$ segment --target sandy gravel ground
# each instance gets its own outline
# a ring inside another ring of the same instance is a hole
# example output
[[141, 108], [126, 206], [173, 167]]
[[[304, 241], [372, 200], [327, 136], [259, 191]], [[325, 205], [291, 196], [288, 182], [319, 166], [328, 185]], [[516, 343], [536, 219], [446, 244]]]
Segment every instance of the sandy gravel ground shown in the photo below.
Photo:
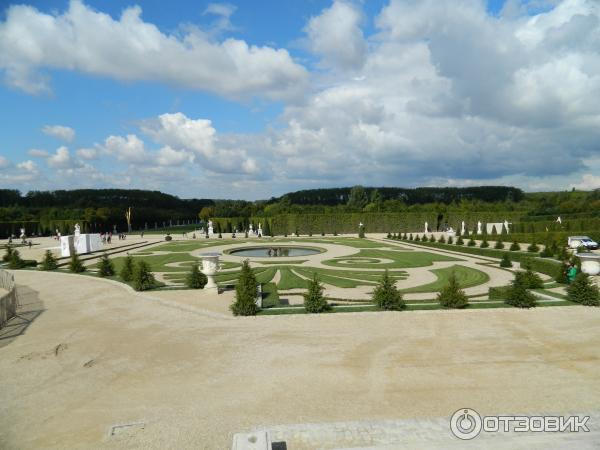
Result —
[[[319, 316], [280, 316], [236, 319], [204, 310], [209, 302], [220, 302], [224, 311], [231, 295], [191, 297], [187, 291], [146, 295], [134, 293], [124, 285], [97, 279], [65, 274], [21, 271], [15, 274], [25, 308], [39, 313], [19, 337], [0, 332], [0, 449], [57, 449], [102, 448], [133, 449], [224, 449], [230, 446], [233, 433], [251, 429], [297, 423], [444, 417], [467, 405], [483, 414], [543, 412], [561, 413], [598, 410], [600, 392], [598, 330], [600, 326], [600, 309], [581, 307], [540, 308], [529, 311], [514, 310], [434, 311], [387, 313], [355, 313]], [[143, 423], [113, 435], [109, 432], [114, 424]]]

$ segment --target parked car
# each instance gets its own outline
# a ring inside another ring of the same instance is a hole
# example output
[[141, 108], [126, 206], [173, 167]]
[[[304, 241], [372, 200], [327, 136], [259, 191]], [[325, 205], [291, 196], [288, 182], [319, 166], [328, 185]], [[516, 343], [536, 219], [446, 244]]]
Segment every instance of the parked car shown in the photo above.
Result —
[[568, 246], [573, 249], [583, 246], [591, 250], [598, 249], [599, 244], [587, 236], [569, 236], [568, 239]]

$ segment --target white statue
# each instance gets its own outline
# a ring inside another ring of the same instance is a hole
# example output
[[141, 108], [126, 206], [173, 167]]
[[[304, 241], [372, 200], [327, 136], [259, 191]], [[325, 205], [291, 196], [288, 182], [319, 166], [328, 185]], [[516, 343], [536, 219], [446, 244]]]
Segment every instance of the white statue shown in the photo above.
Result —
[[477, 226], [477, 234], [482, 234], [482, 225], [481, 221], [478, 221]]
[[505, 228], [507, 233], [509, 233], [509, 224], [507, 220], [505, 220], [504, 223], [504, 228]]
[[254, 224], [250, 223], [249, 228], [249, 233], [252, 234], [253, 234], [253, 225]]
[[259, 221], [257, 234], [260, 236], [262, 236], [263, 235], [262, 226], [260, 222]]
[[208, 233], [209, 235], [213, 235], [214, 233], [213, 227], [213, 223], [210, 219], [208, 222]]
[[428, 224], [428, 223], [426, 220], [424, 227], [424, 232], [427, 233], [428, 231], [428, 227], [429, 229]]
[[559, 215], [556, 221], [557, 223], [562, 224], [562, 220], [560, 216]]
[[461, 224], [461, 235], [464, 235], [465, 233], [466, 228], [465, 221], [462, 221]]
[[75, 236], [79, 236], [80, 234], [80, 226], [77, 222], [74, 227], [74, 234]]
[[20, 231], [20, 238], [23, 239], [26, 237], [25, 232], [25, 228], [21, 228]]

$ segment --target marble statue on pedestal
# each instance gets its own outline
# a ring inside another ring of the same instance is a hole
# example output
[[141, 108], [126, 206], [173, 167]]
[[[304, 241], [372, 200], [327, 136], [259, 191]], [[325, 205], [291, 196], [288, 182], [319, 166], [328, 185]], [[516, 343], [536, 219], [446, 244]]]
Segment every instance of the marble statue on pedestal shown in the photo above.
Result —
[[482, 222], [480, 221], [478, 221], [477, 226], [477, 234], [482, 234]]
[[461, 224], [461, 235], [464, 235], [465, 233], [466, 228], [465, 221], [462, 221]]

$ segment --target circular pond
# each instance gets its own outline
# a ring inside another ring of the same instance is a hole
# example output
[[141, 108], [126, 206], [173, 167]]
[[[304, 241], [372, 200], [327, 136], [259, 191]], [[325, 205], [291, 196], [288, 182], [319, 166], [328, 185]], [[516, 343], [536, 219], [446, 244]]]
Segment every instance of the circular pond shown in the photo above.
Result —
[[228, 254], [243, 257], [294, 257], [314, 255], [322, 252], [323, 250], [317, 248], [305, 247], [275, 246], [263, 246], [261, 247], [250, 247], [234, 249], [227, 252]]

